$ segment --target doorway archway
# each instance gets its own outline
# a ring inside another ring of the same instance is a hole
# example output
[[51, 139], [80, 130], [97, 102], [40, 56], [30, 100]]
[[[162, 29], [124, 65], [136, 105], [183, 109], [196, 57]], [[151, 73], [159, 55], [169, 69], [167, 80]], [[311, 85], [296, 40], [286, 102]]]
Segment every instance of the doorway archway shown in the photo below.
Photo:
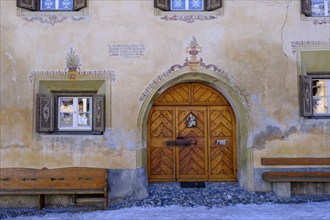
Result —
[[227, 100], [230, 104], [234, 113], [236, 120], [236, 138], [237, 172], [237, 180], [242, 187], [251, 191], [253, 190], [253, 157], [252, 150], [249, 146], [251, 141], [248, 138], [252, 129], [252, 121], [250, 116], [249, 107], [246, 97], [239, 87], [232, 82], [228, 77], [211, 70], [202, 68], [197, 72], [192, 72], [188, 69], [181, 69], [174, 72], [156, 85], [149, 91], [147, 96], [144, 98], [140, 108], [137, 125], [141, 136], [142, 149], [137, 152], [137, 167], [141, 167], [148, 171], [148, 154], [147, 150], [148, 134], [148, 116], [156, 99], [168, 89], [178, 84], [188, 82], [199, 82], [209, 86], [221, 93]]

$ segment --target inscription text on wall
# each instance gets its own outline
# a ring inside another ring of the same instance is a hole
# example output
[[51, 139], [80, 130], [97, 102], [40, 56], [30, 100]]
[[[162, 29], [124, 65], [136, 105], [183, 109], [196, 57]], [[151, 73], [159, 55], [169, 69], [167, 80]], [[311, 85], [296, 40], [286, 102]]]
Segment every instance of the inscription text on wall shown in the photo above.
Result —
[[109, 47], [109, 52], [111, 57], [133, 58], [139, 58], [143, 56], [144, 56], [145, 47], [144, 44], [110, 44]]

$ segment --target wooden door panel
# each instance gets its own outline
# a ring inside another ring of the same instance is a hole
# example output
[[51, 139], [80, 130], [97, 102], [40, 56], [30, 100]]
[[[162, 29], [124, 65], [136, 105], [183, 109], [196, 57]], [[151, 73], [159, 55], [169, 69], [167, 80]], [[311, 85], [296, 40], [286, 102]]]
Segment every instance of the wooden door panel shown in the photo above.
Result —
[[148, 137], [148, 141], [149, 145], [148, 150], [148, 175], [150, 181], [175, 181], [175, 148], [167, 146], [167, 141], [172, 141], [175, 137], [175, 109], [172, 107], [152, 107], [148, 123], [148, 130], [149, 128]]
[[209, 159], [209, 176], [211, 180], [214, 179], [218, 180], [235, 181], [236, 179], [236, 155], [235, 148], [236, 150], [235, 141], [236, 135], [235, 124], [235, 120], [233, 112], [230, 106], [215, 106], [213, 107], [209, 107], [208, 113], [209, 125], [209, 144], [210, 148]]
[[180, 173], [179, 178], [193, 178], [191, 177], [192, 175], [194, 180], [194, 178], [202, 176], [202, 178], [205, 178], [205, 173], [206, 175], [205, 168], [205, 159], [204, 153], [205, 153], [203, 148], [194, 148], [186, 147], [183, 149], [179, 149], [179, 175]]
[[[204, 84], [198, 83], [183, 83], [174, 86], [166, 91], [155, 101], [148, 118], [148, 171], [149, 181], [236, 181], [236, 127], [235, 116], [229, 103], [225, 97], [216, 90]], [[196, 119], [196, 126], [189, 127], [186, 123], [187, 117], [191, 112]]]
[[[206, 127], [206, 107], [196, 107], [189, 106], [185, 107], [177, 107], [177, 133], [178, 137], [183, 138], [193, 143], [191, 146], [181, 147], [177, 147], [177, 161], [177, 176], [178, 180], [192, 180], [207, 179], [208, 174], [207, 171], [207, 150]], [[196, 127], [186, 127], [186, 121], [187, 117], [191, 112], [196, 118]]]
[[175, 155], [174, 154], [173, 150], [165, 148], [162, 148], [158, 147], [160, 148], [155, 148], [151, 149], [150, 156], [152, 159], [150, 162], [150, 167], [152, 168], [150, 172], [150, 177], [152, 178], [159, 179], [157, 178], [162, 179], [175, 178], [174, 168], [174, 164], [173, 160]]
[[188, 84], [179, 84], [169, 89], [161, 95], [160, 96], [155, 102], [155, 105], [189, 105], [190, 103], [190, 85]]
[[192, 92], [191, 97], [192, 95], [191, 101], [192, 99], [192, 104], [205, 105], [218, 105], [216, 106], [223, 105], [229, 105], [229, 104], [226, 98], [220, 93], [216, 90], [206, 85], [199, 83], [192, 83], [191, 88]]

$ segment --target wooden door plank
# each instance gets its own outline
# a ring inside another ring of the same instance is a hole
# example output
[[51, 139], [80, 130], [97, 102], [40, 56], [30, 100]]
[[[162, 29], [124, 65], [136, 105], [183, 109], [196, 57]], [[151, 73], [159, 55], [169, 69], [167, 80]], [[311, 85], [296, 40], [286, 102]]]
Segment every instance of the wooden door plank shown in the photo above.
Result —
[[167, 146], [167, 142], [175, 139], [175, 122], [174, 124], [175, 116], [174, 107], [158, 106], [154, 106], [151, 110], [150, 116], [148, 122], [148, 173], [149, 181], [175, 181], [175, 148], [172, 146]]
[[154, 101], [154, 106], [164, 106], [183, 105], [189, 105], [190, 103], [190, 84], [188, 83], [184, 84], [179, 84], [169, 89], [159, 96], [155, 102]]
[[220, 105], [229, 105], [229, 103], [225, 97], [220, 93], [216, 90], [206, 85], [199, 83], [192, 83], [191, 87], [192, 105], [202, 105], [206, 106], [213, 105], [219, 106]]
[[209, 156], [209, 175], [210, 179], [217, 180], [221, 180], [236, 181], [236, 147], [235, 143], [236, 137], [235, 123], [236, 125], [234, 114], [230, 106], [209, 106], [208, 109], [208, 114], [209, 144], [210, 148], [208, 158]]
[[[182, 107], [177, 107], [176, 115], [177, 131], [177, 136], [191, 140], [194, 139], [197, 143], [194, 145], [185, 147], [177, 148], [176, 152], [177, 174], [177, 179], [182, 180], [188, 181], [206, 179], [208, 178], [207, 153], [207, 139], [206, 137], [207, 133], [206, 124], [207, 120], [206, 113], [206, 107], [188, 106], [184, 106]], [[187, 127], [186, 122], [187, 116], [192, 112], [196, 117], [196, 127]]]

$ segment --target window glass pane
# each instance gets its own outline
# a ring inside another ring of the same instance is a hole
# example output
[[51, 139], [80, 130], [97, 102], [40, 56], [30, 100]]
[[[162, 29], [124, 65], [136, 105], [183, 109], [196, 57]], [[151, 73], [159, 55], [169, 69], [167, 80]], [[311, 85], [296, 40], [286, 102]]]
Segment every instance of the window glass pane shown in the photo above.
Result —
[[203, 0], [189, 0], [189, 10], [203, 10], [203, 4], [204, 6]]
[[313, 112], [316, 114], [327, 114], [328, 112], [328, 99], [326, 98], [319, 98], [313, 97]]
[[91, 120], [92, 116], [91, 112], [92, 100], [90, 97], [84, 97], [82, 98], [78, 98], [78, 110], [79, 114], [76, 116], [78, 117], [77, 122], [77, 126], [80, 127], [91, 128]]
[[41, 0], [41, 10], [55, 10], [56, 8], [56, 0]]
[[73, 0], [59, 0], [59, 10], [72, 10], [73, 8]]
[[73, 125], [73, 98], [66, 97], [64, 98], [59, 98], [59, 104], [60, 108], [59, 115], [59, 127], [72, 127]]
[[67, 127], [65, 128], [73, 127], [73, 114], [71, 113], [61, 113], [60, 116], [59, 123], [59, 127]]
[[75, 130], [79, 131], [84, 130], [92, 130], [92, 97], [59, 97], [58, 101], [59, 105], [58, 114], [58, 129], [61, 130], [75, 131]]
[[84, 127], [88, 126], [89, 127], [91, 126], [90, 113], [80, 113], [78, 116], [78, 126], [80, 127]]
[[60, 112], [63, 113], [72, 113], [73, 111], [73, 98], [67, 97], [65, 98], [60, 98]]
[[329, 93], [330, 87], [329, 89], [330, 80], [324, 79], [314, 79], [312, 83], [313, 83], [313, 111], [315, 115], [320, 114], [328, 114], [330, 113], [329, 104], [328, 106], [329, 100]]
[[312, 0], [312, 16], [329, 16], [330, 14], [330, 0]]
[[203, 10], [204, 8], [204, 0], [171, 0], [171, 10], [175, 11], [176, 10], [180, 11], [181, 10]]
[[73, 0], [41, 0], [40, 9], [43, 10], [73, 10]]
[[78, 98], [79, 110], [80, 113], [83, 113], [90, 112], [91, 106], [91, 98]]

